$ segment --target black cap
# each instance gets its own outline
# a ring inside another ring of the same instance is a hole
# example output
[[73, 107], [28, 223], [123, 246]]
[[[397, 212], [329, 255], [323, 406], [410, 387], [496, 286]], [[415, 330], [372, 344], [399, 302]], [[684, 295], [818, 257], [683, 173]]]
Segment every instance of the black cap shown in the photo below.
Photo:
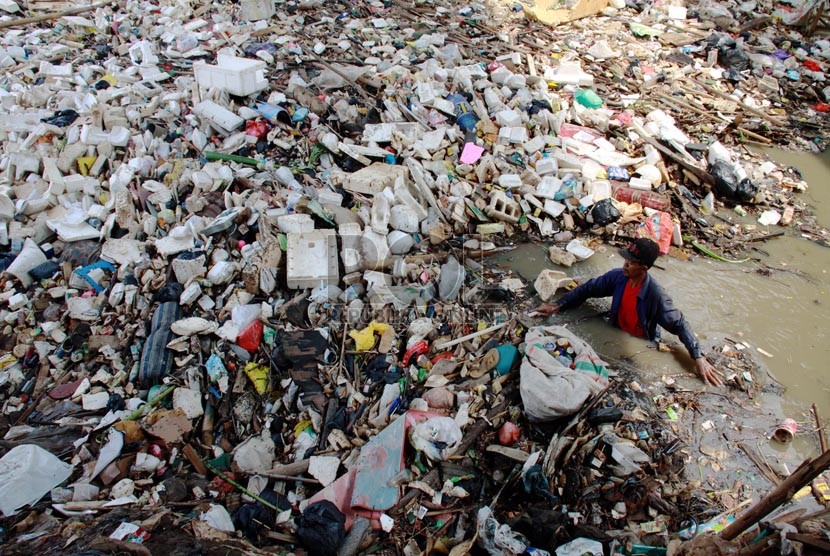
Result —
[[653, 266], [659, 255], [659, 247], [657, 243], [650, 239], [646, 238], [638, 238], [630, 243], [628, 247], [619, 249], [619, 253], [623, 258], [643, 265], [649, 268]]

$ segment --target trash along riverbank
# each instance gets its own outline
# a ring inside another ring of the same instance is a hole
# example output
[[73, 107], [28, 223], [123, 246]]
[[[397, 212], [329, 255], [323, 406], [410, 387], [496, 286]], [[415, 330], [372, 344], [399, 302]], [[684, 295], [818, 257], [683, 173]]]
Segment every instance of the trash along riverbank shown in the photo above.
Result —
[[[656, 241], [663, 259], [691, 274], [704, 257], [771, 276], [762, 245], [788, 234], [827, 248], [828, 236], [802, 194], [808, 187], [796, 170], [771, 162], [751, 148], [777, 145], [815, 152], [825, 147], [830, 93], [823, 70], [830, 62], [830, 41], [821, 38], [819, 4], [578, 2], [573, 5], [286, 1], [242, 0], [238, 3], [105, 2], [79, 7], [0, 1], [0, 271], [0, 343], [0, 553], [185, 554], [721, 554], [827, 553], [830, 458], [818, 407], [808, 425], [787, 420], [756, 430], [743, 419], [782, 387], [757, 362], [766, 353], [749, 338], [726, 337], [701, 341], [705, 356], [725, 374], [725, 387], [704, 387], [683, 355], [661, 380], [645, 382], [634, 361], [607, 355], [573, 331], [572, 322], [533, 317], [532, 308], [576, 286], [571, 272], [642, 237]], [[494, 260], [532, 243], [543, 247], [553, 267], [527, 277]], [[769, 460], [758, 442], [788, 444], [795, 435], [816, 437], [817, 458]]]

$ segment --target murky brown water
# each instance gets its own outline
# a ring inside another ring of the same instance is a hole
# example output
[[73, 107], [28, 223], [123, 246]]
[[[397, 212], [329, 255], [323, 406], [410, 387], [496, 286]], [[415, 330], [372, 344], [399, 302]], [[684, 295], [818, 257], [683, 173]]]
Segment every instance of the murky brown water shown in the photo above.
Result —
[[[758, 273], [759, 265], [754, 263], [736, 264], [721, 263], [701, 256], [687, 262], [664, 256], [658, 264], [665, 269], [652, 269], [652, 275], [670, 294], [689, 320], [704, 347], [721, 344], [724, 337], [743, 341], [772, 355], [768, 358], [755, 350], [754, 358], [788, 389], [783, 397], [768, 395], [763, 400], [768, 414], [793, 416], [806, 430], [812, 428], [809, 406], [815, 402], [826, 421], [830, 421], [830, 343], [827, 338], [830, 333], [830, 249], [798, 237], [793, 230], [787, 236], [774, 239], [759, 246], [770, 255], [762, 261], [775, 268], [800, 270], [804, 277], [781, 269], [767, 276]], [[693, 370], [693, 363], [678, 340], [667, 333], [663, 336], [676, 342], [678, 349], [671, 353], [661, 353], [649, 348], [646, 341], [637, 339], [611, 327], [600, 317], [574, 322], [571, 327], [604, 355], [616, 358], [631, 357], [642, 370], [644, 381]], [[830, 169], [830, 153], [820, 156], [776, 151], [770, 154], [777, 162], [797, 166], [810, 186], [808, 197], [814, 205], [820, 224], [830, 226], [830, 185], [826, 182]], [[545, 246], [524, 245], [513, 251], [491, 259], [492, 263], [508, 265], [532, 282], [542, 268], [558, 268], [548, 261]], [[622, 260], [614, 249], [609, 249], [567, 270], [571, 276], [584, 280], [621, 265]], [[594, 300], [577, 310], [555, 316], [553, 322], [568, 322], [607, 310], [610, 302]], [[815, 439], [811, 436], [794, 443], [798, 452], [815, 452]], [[697, 386], [693, 378], [680, 383], [691, 388]]]

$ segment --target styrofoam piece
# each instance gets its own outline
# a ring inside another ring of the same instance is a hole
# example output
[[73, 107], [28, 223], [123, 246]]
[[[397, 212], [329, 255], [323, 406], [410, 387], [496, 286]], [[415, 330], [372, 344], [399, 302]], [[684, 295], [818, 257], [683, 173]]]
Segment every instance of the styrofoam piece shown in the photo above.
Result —
[[544, 269], [539, 274], [534, 283], [534, 287], [540, 298], [544, 302], [549, 301], [554, 295], [558, 289], [564, 287], [572, 281], [564, 272], [550, 269]]
[[566, 205], [552, 199], [546, 199], [544, 206], [544, 212], [554, 217], [555, 218], [560, 216], [566, 209]]
[[334, 230], [327, 229], [304, 233], [288, 233], [287, 263], [287, 284], [290, 289], [314, 288], [322, 284], [335, 283], [339, 280], [339, 266], [337, 260], [337, 242]]
[[611, 184], [606, 180], [600, 180], [589, 183], [588, 187], [588, 193], [592, 196], [594, 203], [611, 197]]
[[550, 174], [555, 174], [558, 170], [558, 165], [556, 159], [552, 158], [542, 158], [537, 161], [535, 166], [535, 170], [540, 176], [544, 176]]
[[418, 215], [413, 209], [406, 205], [396, 205], [391, 208], [390, 215], [390, 224], [393, 229], [409, 233], [416, 233], [418, 230], [418, 226], [419, 222]]
[[8, 301], [9, 308], [12, 312], [22, 308], [28, 304], [29, 300], [27, 296], [23, 293], [16, 293], [10, 297]]
[[230, 281], [238, 270], [239, 268], [236, 263], [228, 261], [219, 261], [208, 271], [207, 278], [212, 284], [217, 285], [224, 284]]
[[200, 86], [207, 88], [217, 88], [237, 96], [249, 96], [268, 87], [268, 82], [264, 75], [266, 63], [260, 60], [255, 60], [222, 54], [218, 54], [217, 59], [217, 65], [210, 65], [204, 62], [198, 62], [193, 65], [195, 77]]
[[501, 174], [498, 179], [498, 186], [506, 188], [516, 188], [522, 186], [522, 182], [521, 177], [517, 174]]
[[343, 263], [345, 273], [348, 274], [361, 270], [363, 266], [362, 261], [361, 245], [362, 231], [361, 226], [356, 223], [346, 223], [339, 226], [339, 233], [342, 243], [341, 259]]
[[286, 233], [306, 233], [314, 231], [314, 222], [310, 215], [298, 213], [296, 214], [289, 214], [278, 217], [277, 224], [281, 232]]
[[229, 134], [244, 124], [244, 120], [229, 110], [209, 100], [205, 100], [193, 107], [193, 112], [208, 121], [214, 127]]
[[389, 258], [390, 252], [386, 236], [367, 228], [363, 233], [360, 244], [361, 255], [365, 266], [369, 268], [376, 266]]
[[148, 41], [139, 41], [130, 46], [128, 52], [132, 62], [136, 65], [142, 67], [153, 67], [157, 65], [160, 59], [155, 54], [153, 44]]
[[389, 199], [384, 195], [376, 195], [370, 210], [370, 216], [371, 226], [374, 231], [380, 234], [386, 234], [388, 230], [390, 215], [390, 206]]
[[202, 395], [200, 391], [187, 388], [177, 388], [173, 393], [173, 403], [174, 409], [182, 410], [188, 419], [194, 419], [200, 417], [204, 412], [202, 402]]
[[392, 253], [396, 255], [402, 255], [408, 253], [415, 244], [414, 238], [409, 234], [405, 232], [397, 230], [394, 230], [387, 235], [387, 242]]
[[242, 19], [249, 21], [257, 21], [270, 19], [276, 12], [275, 4], [274, 0], [240, 0], [240, 15]]
[[562, 186], [562, 181], [554, 176], [544, 176], [538, 185], [536, 185], [536, 189], [535, 196], [546, 199], [552, 199]]
[[189, 305], [195, 301], [201, 296], [202, 292], [201, 285], [197, 282], [193, 282], [185, 288], [181, 295], [179, 300], [181, 305]]
[[381, 192], [385, 188], [405, 179], [406, 170], [403, 166], [392, 165], [376, 162], [356, 172], [347, 175], [344, 184], [344, 189], [349, 192], [370, 195], [374, 195]]
[[367, 291], [371, 292], [379, 286], [393, 286], [393, 278], [391, 275], [377, 271], [368, 270], [364, 272], [363, 279], [367, 285]]
[[594, 81], [593, 76], [583, 71], [579, 61], [562, 61], [556, 69], [548, 68], [544, 74], [544, 79], [548, 81], [552, 81], [559, 84], [578, 85], [584, 87], [593, 87]]

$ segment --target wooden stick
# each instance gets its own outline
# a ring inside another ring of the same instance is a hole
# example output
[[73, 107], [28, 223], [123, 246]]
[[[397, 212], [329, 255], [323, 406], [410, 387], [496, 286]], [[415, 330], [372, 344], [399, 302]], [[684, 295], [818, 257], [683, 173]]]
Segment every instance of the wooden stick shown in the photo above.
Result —
[[817, 431], [819, 439], [820, 447], [821, 451], [823, 452], [827, 451], [827, 441], [824, 433], [822, 421], [821, 421], [818, 410], [814, 402], [811, 407], [817, 426]]
[[451, 341], [438, 343], [434, 346], [436, 350], [442, 350], [459, 344], [474, 338], [492, 333], [504, 327], [512, 321], [512, 319], [503, 323], [492, 326], [480, 331], [466, 335]]
[[736, 103], [744, 110], [776, 126], [786, 126], [787, 122], [774, 118], [757, 109], [752, 107], [741, 101], [736, 99], [725, 93], [700, 81], [696, 81], [698, 84], [710, 93], [723, 99], [731, 101]]
[[733, 540], [794, 495], [797, 491], [810, 482], [830, 466], [830, 449], [812, 460], [807, 460], [778, 486], [771, 491], [757, 503], [722, 531], [719, 535], [725, 540]]
[[80, 14], [113, 4], [115, 0], [110, 0], [85, 6], [72, 8], [52, 13], [42, 15], [2, 22], [0, 22], [0, 29], [14, 27], [58, 19], [65, 16]]

